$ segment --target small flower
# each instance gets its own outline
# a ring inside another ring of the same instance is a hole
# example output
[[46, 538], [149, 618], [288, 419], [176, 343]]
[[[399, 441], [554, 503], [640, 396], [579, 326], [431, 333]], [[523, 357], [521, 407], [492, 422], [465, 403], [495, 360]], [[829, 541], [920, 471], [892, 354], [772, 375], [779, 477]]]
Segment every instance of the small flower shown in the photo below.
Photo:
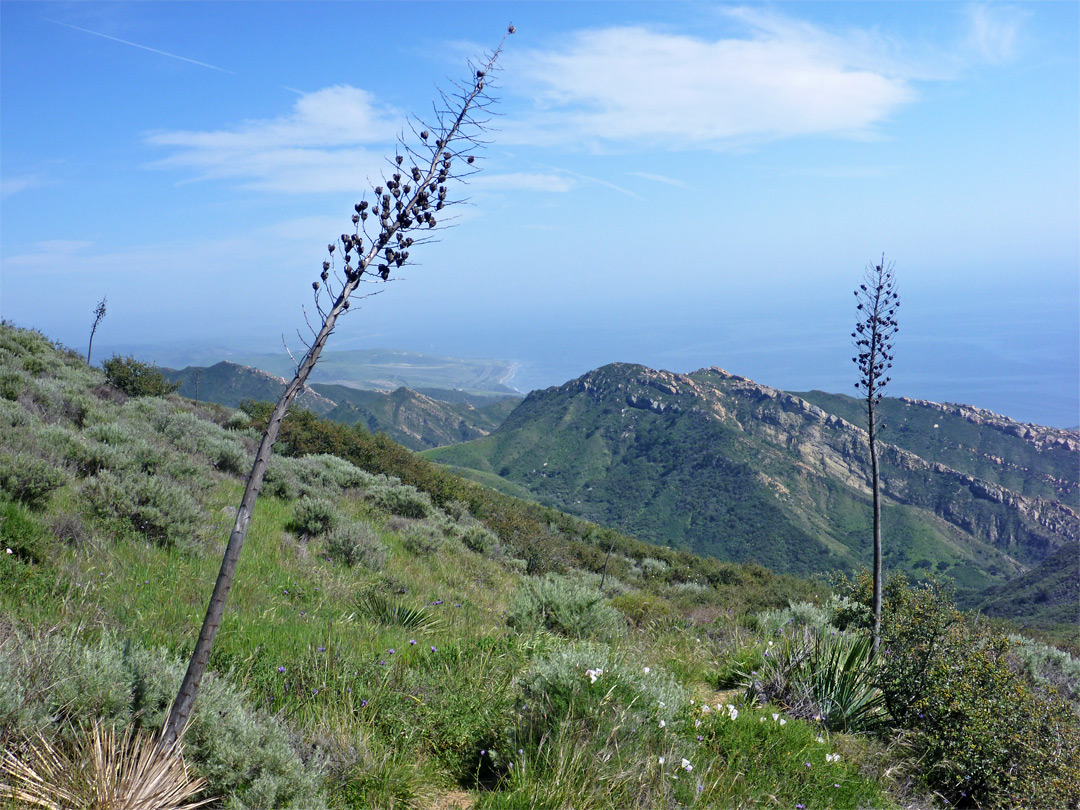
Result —
[[799, 803], [797, 804], [796, 805], [796, 810], [805, 810], [805, 805]]
[[775, 723], [779, 718], [779, 714], [777, 713], [772, 713], [772, 718]]
[[665, 759], [663, 756], [659, 756], [658, 759], [660, 765], [663, 766], [665, 763]]
[[701, 721], [700, 719], [696, 719], [695, 722], [695, 727], [700, 727], [701, 725]]
[[684, 757], [681, 761], [680, 767], [688, 773], [692, 771], [693, 767], [691, 763]]
[[825, 742], [824, 738], [822, 736], [818, 736], [815, 740], [819, 743], [824, 744]]
[[804, 762], [804, 766], [808, 769], [812, 768], [811, 767], [811, 763], [807, 762]]
[[391, 655], [395, 654], [395, 649], [391, 648], [390, 650], [389, 648], [389, 654]]
[[697, 740], [699, 741], [703, 741], [703, 736], [701, 735], [697, 735]]
[[431, 646], [431, 652], [435, 653], [436, 651], [437, 653], [437, 647], [433, 646]]
[[280, 673], [285, 673], [286, 669], [284, 666], [279, 666], [276, 670]]
[[708, 704], [703, 704], [701, 708], [702, 712], [706, 714], [710, 712], [710, 708]]
[[409, 642], [410, 646], [415, 646], [417, 642], [416, 641], [415, 639], [410, 639]]
[[[13, 550], [10, 548], [5, 548], [5, 552], [10, 555], [13, 554]], [[101, 575], [104, 576], [104, 574]]]
[[646, 666], [643, 669], [643, 673], [647, 675], [651, 672], [651, 671], [650, 667]]
[[368, 702], [366, 699], [362, 699], [361, 702], [361, 708], [365, 708], [368, 704]]
[[662, 719], [659, 722], [659, 727], [662, 728], [666, 727], [666, 721]]
[[318, 647], [317, 648], [317, 652], [324, 652], [326, 651], [326, 647], [324, 646], [320, 646]]
[[603, 673], [603, 669], [599, 668], [586, 670], [586, 675], [590, 678], [590, 682], [594, 684]]

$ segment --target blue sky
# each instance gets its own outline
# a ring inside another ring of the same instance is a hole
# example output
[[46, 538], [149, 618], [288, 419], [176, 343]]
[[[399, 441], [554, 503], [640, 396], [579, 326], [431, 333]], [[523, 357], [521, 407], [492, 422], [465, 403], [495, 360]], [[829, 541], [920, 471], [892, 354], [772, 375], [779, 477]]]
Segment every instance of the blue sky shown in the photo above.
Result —
[[280, 348], [282, 335], [295, 336], [328, 240], [348, 229], [352, 206], [381, 175], [410, 114], [426, 115], [438, 90], [464, 74], [467, 59], [496, 45], [509, 21], [518, 27], [504, 54], [490, 141], [453, 223], [395, 281], [344, 320], [328, 348], [390, 348], [520, 361], [519, 387], [549, 386], [616, 359], [684, 372], [712, 364], [776, 387], [854, 392], [852, 291], [866, 265], [884, 252], [894, 262], [902, 301], [892, 394], [974, 404], [1020, 419], [1070, 427], [1080, 423], [1080, 5], [1073, 3], [316, 3], [22, 3], [0, 3], [0, 316], [84, 349], [96, 301], [107, 294], [109, 307], [94, 346], [160, 361]]

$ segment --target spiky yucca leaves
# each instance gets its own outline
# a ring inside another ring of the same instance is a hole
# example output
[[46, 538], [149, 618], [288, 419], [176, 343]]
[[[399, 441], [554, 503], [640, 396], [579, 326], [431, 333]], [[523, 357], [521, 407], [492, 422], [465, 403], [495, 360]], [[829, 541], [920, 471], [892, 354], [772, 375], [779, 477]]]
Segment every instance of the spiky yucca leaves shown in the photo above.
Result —
[[741, 677], [748, 699], [781, 704], [795, 717], [818, 720], [832, 731], [859, 731], [877, 727], [886, 719], [885, 697], [875, 683], [878, 672], [871, 636], [854, 632], [842, 633], [826, 628], [811, 629], [807, 626], [768, 648], [756, 670]]
[[192, 774], [184, 761], [179, 744], [168, 747], [159, 746], [151, 734], [128, 727], [121, 735], [93, 719], [88, 728], [82, 728], [71, 750], [55, 746], [43, 736], [29, 743], [21, 756], [6, 750], [0, 762], [0, 798], [50, 810], [192, 810], [216, 800], [188, 801], [205, 787], [205, 780]]

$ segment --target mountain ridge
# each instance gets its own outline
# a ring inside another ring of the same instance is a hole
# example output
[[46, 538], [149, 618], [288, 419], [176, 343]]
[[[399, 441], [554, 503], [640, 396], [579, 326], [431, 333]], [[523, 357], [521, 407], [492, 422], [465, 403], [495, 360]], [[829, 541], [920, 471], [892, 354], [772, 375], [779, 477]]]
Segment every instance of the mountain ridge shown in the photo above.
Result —
[[[500, 475], [535, 492], [544, 502], [659, 542], [741, 561], [753, 551], [769, 555], [762, 564], [805, 565], [814, 558], [822, 568], [850, 569], [862, 561], [869, 491], [868, 440], [864, 428], [808, 400], [711, 366], [686, 375], [650, 369], [639, 364], [615, 363], [596, 369], [566, 383], [531, 393], [490, 437], [426, 453], [430, 459]], [[951, 431], [955, 426], [943, 419], [978, 419], [996, 433], [984, 442], [1023, 450], [1037, 460], [1053, 454], [1055, 475], [1033, 475], [1032, 493], [1017, 492], [997, 481], [947, 465], [934, 456], [956, 452], [948, 441], [927, 459], [902, 446], [886, 443], [883, 454], [883, 488], [892, 522], [917, 539], [900, 568], [951, 570], [960, 585], [978, 590], [1018, 576], [1079, 535], [1077, 511], [1062, 501], [1076, 492], [1076, 479], [1061, 477], [1062, 452], [1071, 459], [1077, 442], [1067, 431], [1015, 423], [973, 407], [926, 405], [916, 400], [895, 400], [908, 422], [918, 423], [930, 412]], [[768, 549], [766, 533], [744, 530], [764, 513], [771, 513], [782, 544], [805, 543], [804, 549]], [[639, 514], [646, 503], [666, 516], [645, 521]], [[702, 508], [719, 528], [711, 531], [695, 513]], [[648, 493], [635, 475], [656, 483], [657, 493]], [[970, 453], [972, 470], [991, 463]], [[723, 466], [730, 480], [721, 483], [713, 472]], [[946, 441], [940, 429], [928, 441]], [[893, 544], [893, 556], [909, 552]], [[727, 520], [725, 512], [739, 515], [740, 521]]]

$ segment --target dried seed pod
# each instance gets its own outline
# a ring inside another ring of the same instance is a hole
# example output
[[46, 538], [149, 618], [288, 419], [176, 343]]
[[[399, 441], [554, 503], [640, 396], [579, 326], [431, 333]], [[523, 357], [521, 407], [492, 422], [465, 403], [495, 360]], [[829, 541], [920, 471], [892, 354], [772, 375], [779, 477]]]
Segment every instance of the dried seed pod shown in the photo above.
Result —
[[380, 197], [383, 193], [383, 187], [381, 186], [376, 186], [374, 190], [375, 195]]
[[351, 219], [354, 224], [358, 224], [360, 220], [360, 218], [358, 214], [353, 214], [355, 215], [352, 215]]
[[318, 291], [320, 287], [320, 283], [317, 281], [313, 282], [312, 281], [312, 286], [313, 290]]
[[329, 243], [327, 247], [328, 247], [328, 252], [332, 255], [335, 249], [335, 244], [333, 243]]
[[508, 28], [508, 32], [509, 34], [513, 34], [516, 32], [516, 28], [512, 23]]
[[412, 167], [412, 175], [414, 182], [420, 182], [422, 175], [420, 169], [417, 167]]
[[475, 159], [474, 155], [469, 155], [467, 159], [467, 163], [471, 165], [472, 164], [474, 163]]
[[353, 206], [355, 211], [358, 215], [363, 208], [363, 205], [359, 203]]
[[429, 136], [429, 131], [427, 130], [423, 130], [420, 134], [421, 138], [426, 141]]
[[348, 310], [350, 306], [350, 301], [346, 300], [343, 304], [343, 309]]
[[330, 268], [330, 262], [326, 261], [325, 260], [322, 264], [322, 266], [324, 271], [328, 271]]
[[389, 274], [389, 267], [386, 265], [379, 265], [379, 274], [383, 281], [388, 280]]
[[403, 161], [403, 156], [399, 155], [397, 155], [395, 159], [396, 159], [396, 164], [401, 165]]

